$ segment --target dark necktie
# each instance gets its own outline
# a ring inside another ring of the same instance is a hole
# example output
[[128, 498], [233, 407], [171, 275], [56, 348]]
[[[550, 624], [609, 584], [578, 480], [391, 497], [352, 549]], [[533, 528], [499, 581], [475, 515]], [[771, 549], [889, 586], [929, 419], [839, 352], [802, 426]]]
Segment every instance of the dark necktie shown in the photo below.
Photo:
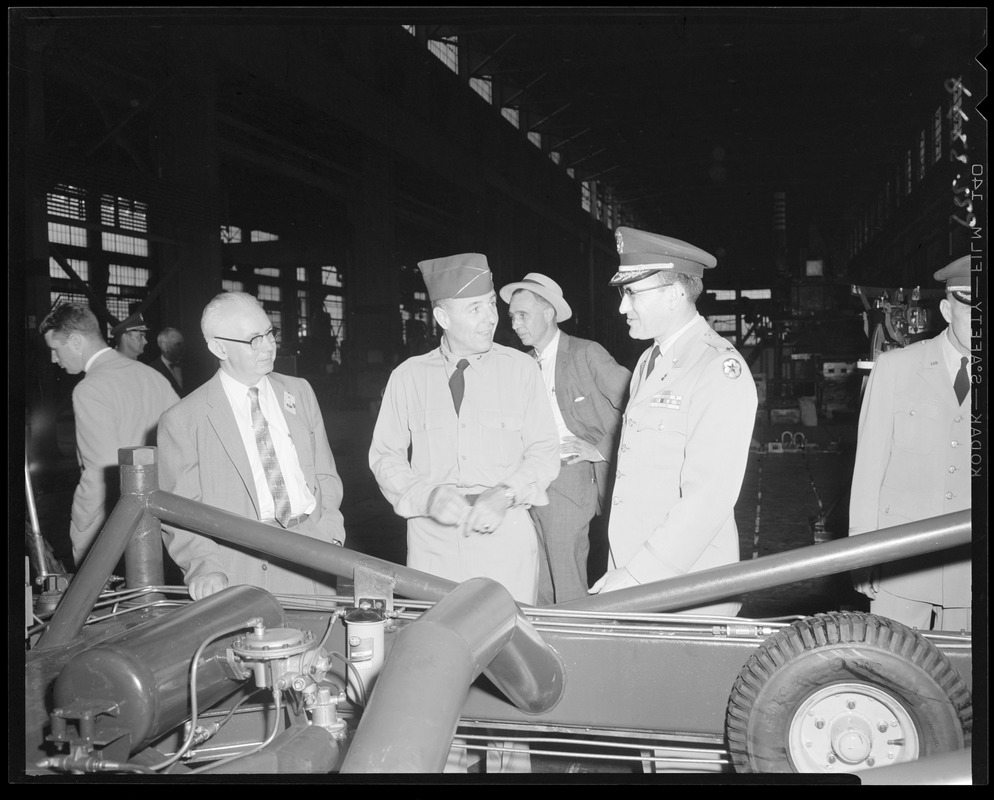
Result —
[[468, 365], [468, 360], [462, 358], [457, 364], [456, 369], [453, 373], [449, 381], [450, 390], [452, 395], [454, 407], [458, 417], [465, 390], [465, 383], [464, 372]]
[[257, 446], [262, 463], [267, 483], [273, 496], [275, 517], [282, 527], [286, 527], [291, 516], [291, 507], [287, 488], [279, 464], [266, 420], [262, 413], [259, 401], [257, 387], [251, 387], [249, 391], [253, 426]]
[[649, 357], [645, 377], [648, 378], [651, 373], [660, 354], [660, 349], [658, 343], [653, 347]]
[[961, 365], [954, 381], [954, 388], [959, 405], [962, 404], [969, 393], [970, 386], [969, 377], [967, 371], [968, 357], [963, 356], [961, 360]]

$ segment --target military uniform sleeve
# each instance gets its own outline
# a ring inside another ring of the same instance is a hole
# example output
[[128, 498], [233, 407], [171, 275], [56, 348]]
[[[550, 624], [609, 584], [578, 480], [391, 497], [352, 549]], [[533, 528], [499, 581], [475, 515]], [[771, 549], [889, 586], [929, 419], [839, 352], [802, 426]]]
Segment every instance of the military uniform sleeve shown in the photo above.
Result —
[[383, 395], [379, 413], [374, 428], [369, 454], [369, 465], [382, 493], [398, 515], [404, 518], [412, 518], [427, 515], [428, 502], [433, 486], [426, 480], [418, 475], [411, 466], [408, 455], [411, 439], [409, 412], [403, 377], [394, 370], [389, 379]]
[[[626, 566], [638, 582], [648, 582], [659, 579], [662, 564], [664, 574], [685, 574], [700, 557], [732, 515], [739, 495], [748, 459], [758, 403], [756, 389], [750, 371], [737, 353], [720, 353], [705, 369], [690, 401], [687, 441], [680, 482], [680, 498], [667, 516]], [[727, 364], [732, 358], [739, 364], [739, 375], [733, 378], [734, 366]], [[671, 546], [679, 540], [680, 548]]]
[[849, 534], [853, 535], [877, 530], [879, 497], [883, 479], [891, 454], [894, 414], [894, 387], [895, 373], [892, 359], [882, 354], [871, 370], [865, 391], [859, 418], [856, 450], [850, 499], [849, 522]]
[[336, 540], [345, 543], [346, 535], [343, 518], [340, 508], [343, 497], [343, 484], [337, 470], [333, 454], [329, 442], [320, 407], [313, 389], [308, 382], [302, 380], [300, 391], [303, 406], [307, 411], [310, 423], [314, 452], [314, 468], [321, 510], [320, 528], [327, 536], [328, 541]]
[[630, 371], [617, 363], [611, 355], [598, 343], [592, 341], [586, 349], [586, 355], [589, 369], [594, 378], [597, 390], [616, 412], [606, 427], [605, 435], [596, 445], [598, 451], [607, 461], [613, 461], [619, 428], [631, 379]]
[[518, 504], [537, 505], [548, 505], [548, 497], [546, 491], [549, 485], [558, 475], [560, 467], [559, 436], [540, 370], [533, 363], [526, 369], [522, 394], [525, 399], [523, 414], [522, 441], [524, 449], [520, 463], [512, 474], [504, 478], [503, 482], [511, 489]]
[[[185, 415], [175, 413], [179, 407], [175, 405], [160, 416], [158, 428], [159, 484], [162, 490], [202, 503], [199, 457], [197, 443], [197, 426]], [[163, 524], [162, 529], [163, 540], [170, 555], [183, 572], [184, 580], [188, 586], [195, 577], [214, 572], [226, 573], [218, 545], [211, 539], [180, 528]]]

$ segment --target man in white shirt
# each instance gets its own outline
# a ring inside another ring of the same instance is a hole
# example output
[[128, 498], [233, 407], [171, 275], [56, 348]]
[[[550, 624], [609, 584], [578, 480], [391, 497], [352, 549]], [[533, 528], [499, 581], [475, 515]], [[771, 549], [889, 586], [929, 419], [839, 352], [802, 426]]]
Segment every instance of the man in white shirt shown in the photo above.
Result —
[[[273, 372], [278, 333], [257, 300], [249, 294], [224, 292], [213, 299], [202, 313], [201, 328], [209, 349], [219, 362], [216, 375], [169, 410], [160, 421], [160, 485], [164, 490], [273, 525], [275, 535], [288, 531], [340, 545], [346, 538], [341, 510], [342, 488], [315, 394], [307, 381]], [[163, 537], [171, 556], [182, 570], [192, 598], [200, 599], [237, 583], [258, 586], [276, 594], [335, 594], [334, 577], [230, 547], [181, 528], [163, 525]]]
[[159, 415], [179, 399], [166, 380], [148, 366], [118, 353], [107, 345], [95, 315], [85, 306], [68, 303], [57, 306], [46, 316], [39, 328], [55, 362], [71, 375], [87, 373], [73, 391], [73, 408], [78, 459], [82, 473], [74, 494], [70, 520], [70, 535], [75, 563], [80, 564], [119, 496], [118, 448], [154, 444]]

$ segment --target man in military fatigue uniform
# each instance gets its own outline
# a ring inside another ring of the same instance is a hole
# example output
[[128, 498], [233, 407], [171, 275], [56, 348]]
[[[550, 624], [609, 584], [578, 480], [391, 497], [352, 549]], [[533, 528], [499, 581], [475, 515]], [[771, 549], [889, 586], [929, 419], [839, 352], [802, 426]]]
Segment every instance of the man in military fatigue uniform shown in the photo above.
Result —
[[[970, 256], [961, 257], [934, 274], [935, 279], [945, 282], [946, 294], [939, 309], [949, 326], [936, 337], [881, 354], [873, 366], [862, 403], [850, 503], [850, 536], [971, 508], [970, 356], [972, 294]], [[854, 587], [871, 599], [871, 611], [922, 630], [971, 630], [971, 552], [968, 545], [854, 572]]]
[[[716, 259], [699, 248], [672, 238], [623, 227], [615, 231], [621, 267], [610, 283], [621, 291], [620, 313], [625, 314], [633, 338], [655, 341], [636, 364], [620, 436], [616, 478], [609, 523], [609, 571], [592, 586], [590, 593], [615, 590], [738, 562], [739, 540], [733, 513], [745, 472], [758, 401], [754, 380], [742, 356], [697, 313], [696, 302], [702, 290], [704, 270], [716, 267]], [[740, 602], [736, 600], [682, 611], [733, 616], [739, 612]]]

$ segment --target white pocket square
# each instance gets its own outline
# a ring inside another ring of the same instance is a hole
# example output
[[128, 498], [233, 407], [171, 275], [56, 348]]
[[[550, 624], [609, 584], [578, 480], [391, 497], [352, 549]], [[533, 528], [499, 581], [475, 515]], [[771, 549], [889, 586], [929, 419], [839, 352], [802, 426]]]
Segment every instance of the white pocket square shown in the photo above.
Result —
[[574, 402], [578, 402], [582, 401], [586, 399], [585, 396], [581, 396], [576, 398], [575, 398]]

